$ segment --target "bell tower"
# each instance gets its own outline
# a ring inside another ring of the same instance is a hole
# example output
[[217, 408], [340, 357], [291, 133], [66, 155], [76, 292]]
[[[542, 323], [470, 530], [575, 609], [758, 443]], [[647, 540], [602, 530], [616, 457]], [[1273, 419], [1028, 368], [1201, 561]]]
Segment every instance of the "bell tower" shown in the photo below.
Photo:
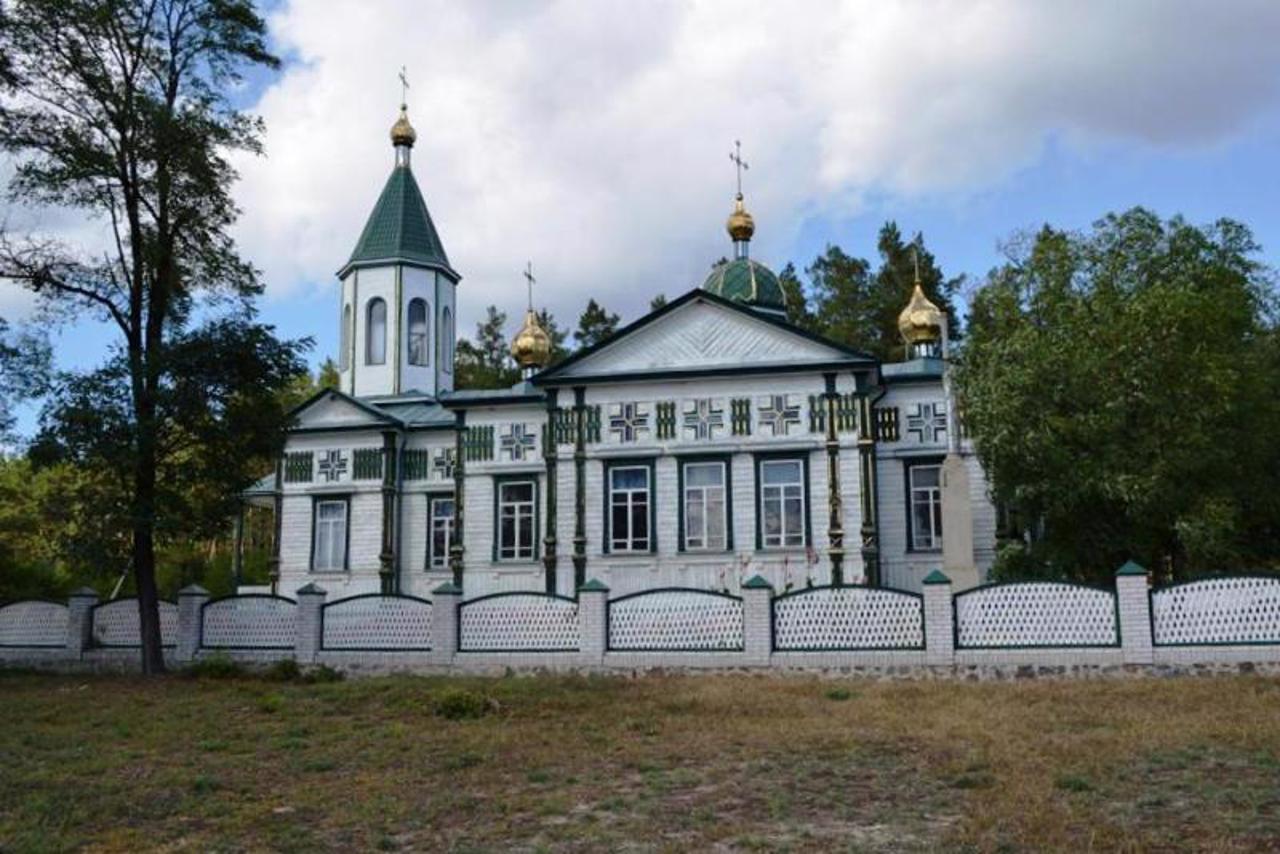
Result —
[[411, 168], [411, 154], [417, 135], [408, 118], [404, 102], [390, 133], [394, 154], [394, 165], [348, 262], [337, 272], [341, 285], [339, 370], [342, 391], [360, 397], [420, 393], [434, 397], [453, 388], [454, 354], [456, 339], [456, 286], [461, 277], [452, 269]]

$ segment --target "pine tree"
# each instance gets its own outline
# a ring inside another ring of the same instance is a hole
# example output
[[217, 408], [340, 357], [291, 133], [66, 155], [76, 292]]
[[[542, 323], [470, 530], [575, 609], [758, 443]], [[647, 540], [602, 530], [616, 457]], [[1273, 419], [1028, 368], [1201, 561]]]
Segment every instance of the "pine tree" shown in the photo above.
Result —
[[619, 320], [619, 316], [608, 312], [592, 298], [588, 303], [579, 320], [577, 330], [575, 334], [575, 345], [578, 350], [593, 346], [606, 338], [616, 330]]

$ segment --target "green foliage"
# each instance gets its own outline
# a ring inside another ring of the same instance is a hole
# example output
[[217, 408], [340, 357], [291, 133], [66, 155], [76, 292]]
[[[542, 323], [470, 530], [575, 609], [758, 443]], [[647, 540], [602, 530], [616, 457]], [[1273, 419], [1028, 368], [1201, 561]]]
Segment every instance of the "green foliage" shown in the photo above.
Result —
[[519, 370], [511, 356], [504, 330], [507, 322], [507, 315], [491, 304], [486, 310], [486, 319], [478, 324], [475, 342], [460, 338], [456, 347], [454, 372], [456, 389], [496, 389], [507, 388], [519, 381]]
[[566, 345], [566, 341], [568, 337], [568, 331], [559, 326], [553, 314], [548, 309], [544, 308], [538, 312], [538, 319], [543, 328], [548, 334], [551, 343], [549, 364], [555, 364], [568, 356], [570, 351]]
[[245, 670], [243, 666], [224, 653], [216, 653], [209, 656], [197, 659], [184, 667], [182, 673], [190, 678], [205, 679], [232, 679], [245, 677]]
[[595, 345], [615, 332], [619, 322], [619, 316], [608, 312], [592, 297], [580, 316], [575, 334], [575, 345], [576, 349], [582, 349]]
[[47, 338], [41, 331], [29, 329], [13, 333], [4, 318], [0, 318], [0, 442], [14, 441], [12, 430], [14, 426], [13, 405], [20, 401], [39, 397], [44, 391], [51, 373], [51, 349]]
[[1280, 394], [1280, 340], [1275, 323], [1274, 275], [1252, 258], [1258, 250], [1247, 227], [1225, 220], [1200, 228], [1138, 208], [1099, 220], [1088, 233], [1069, 233], [1047, 228], [1010, 246], [1008, 263], [993, 271], [973, 299], [969, 333], [957, 374], [967, 422], [998, 498], [1034, 527], [1028, 554], [1001, 556], [1000, 572], [1106, 581], [1117, 566], [1130, 558], [1174, 577], [1272, 564], [1280, 557], [1280, 495], [1274, 476], [1280, 469]]
[[283, 682], [299, 681], [302, 677], [302, 670], [296, 660], [291, 658], [285, 658], [274, 662], [266, 668], [263, 675], [267, 680]]
[[659, 293], [650, 300], [649, 311], [652, 312], [666, 306], [668, 302], [668, 300], [665, 294]]
[[496, 703], [491, 699], [477, 692], [460, 688], [451, 688], [440, 693], [434, 700], [432, 706], [434, 715], [450, 720], [461, 720], [482, 718], [496, 708]]

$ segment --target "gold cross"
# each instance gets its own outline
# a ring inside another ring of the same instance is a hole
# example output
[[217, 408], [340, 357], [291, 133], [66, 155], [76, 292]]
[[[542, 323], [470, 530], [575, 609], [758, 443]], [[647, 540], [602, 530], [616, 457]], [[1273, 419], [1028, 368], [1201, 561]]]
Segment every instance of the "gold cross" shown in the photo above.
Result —
[[402, 107], [405, 107], [407, 103], [407, 89], [410, 88], [407, 76], [407, 71], [405, 66], [402, 66], [398, 75], [400, 81], [402, 86]]
[[527, 281], [528, 295], [528, 305], [530, 310], [532, 310], [532, 288], [536, 280], [532, 272], [532, 266], [531, 261], [527, 261], [526, 268], [523, 274]]
[[737, 184], [737, 193], [740, 197], [742, 193], [742, 172], [749, 169], [749, 165], [741, 158], [741, 142], [735, 139], [735, 151], [729, 154], [731, 161], [736, 164]]

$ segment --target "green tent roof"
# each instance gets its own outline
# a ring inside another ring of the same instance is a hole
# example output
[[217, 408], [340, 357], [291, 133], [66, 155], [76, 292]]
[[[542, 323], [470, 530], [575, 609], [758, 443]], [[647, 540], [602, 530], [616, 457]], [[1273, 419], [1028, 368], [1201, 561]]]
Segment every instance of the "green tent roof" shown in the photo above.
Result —
[[738, 258], [719, 264], [715, 267], [702, 285], [703, 290], [724, 298], [759, 308], [777, 312], [785, 312], [785, 296], [777, 276], [766, 266], [748, 258]]
[[451, 266], [413, 174], [408, 166], [396, 166], [388, 179], [366, 224], [353, 253], [340, 275], [353, 266], [390, 261], [401, 261], [441, 268], [457, 278]]

